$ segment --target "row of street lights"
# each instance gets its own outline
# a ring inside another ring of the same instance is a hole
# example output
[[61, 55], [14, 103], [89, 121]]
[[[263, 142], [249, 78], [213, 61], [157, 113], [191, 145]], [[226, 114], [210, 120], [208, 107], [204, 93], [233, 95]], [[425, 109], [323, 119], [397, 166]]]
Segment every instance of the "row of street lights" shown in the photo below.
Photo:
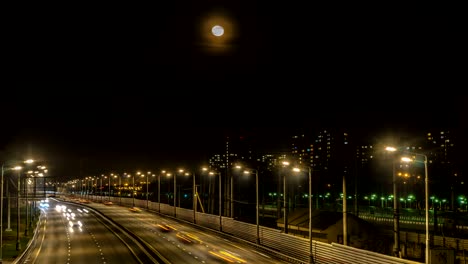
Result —
[[[0, 264], [3, 262], [3, 200], [4, 178], [4, 172], [8, 170], [14, 170], [18, 172], [17, 187], [17, 197], [16, 201], [17, 205], [17, 234], [16, 249], [17, 251], [21, 250], [20, 237], [20, 199], [21, 175], [20, 171], [24, 168], [20, 166], [9, 167], [8, 163], [14, 163], [18, 164], [20, 162], [14, 161], [16, 162], [10, 162], [2, 163], [1, 170], [1, 175], [0, 206]], [[29, 235], [28, 234], [28, 212], [26, 211], [26, 216], [25, 236]], [[35, 161], [31, 159], [26, 160], [20, 163], [30, 164]], [[27, 189], [25, 189], [26, 205], [26, 210], [28, 209], [27, 193]], [[27, 179], [25, 179], [25, 188], [27, 188]]]
[[[401, 151], [401, 153], [424, 157], [425, 176], [426, 216], [426, 249], [425, 253], [426, 263], [428, 263], [429, 255], [429, 220], [428, 211], [429, 207], [428, 190], [427, 159], [426, 155], [405, 151]], [[395, 169], [393, 169], [393, 175], [394, 193], [393, 197], [394, 201], [394, 213], [395, 249], [395, 255], [400, 257], [399, 240], [398, 198], [396, 186]], [[308, 165], [308, 185], [309, 233], [309, 247], [310, 261], [313, 262], [312, 247], [312, 168]], [[258, 244], [260, 243], [259, 224], [259, 212], [258, 169], [246, 168], [244, 173], [249, 174], [255, 174], [256, 210], [256, 230], [257, 228], [256, 240]], [[168, 177], [173, 176], [174, 184], [174, 195], [173, 199], [174, 209], [174, 216], [176, 216], [176, 208], [177, 204], [176, 200], [177, 194], [177, 186], [176, 184], [177, 172], [184, 173], [184, 170], [179, 170], [173, 174], [162, 171], [158, 176], [158, 195], [159, 213], [160, 211], [160, 190], [161, 174], [165, 175]], [[209, 174], [217, 174], [219, 178], [219, 204], [220, 230], [222, 227], [222, 206], [221, 181], [221, 172], [209, 172]], [[288, 223], [287, 224], [286, 182], [286, 178], [283, 179], [284, 206], [285, 211], [284, 216], [284, 223], [285, 233], [287, 233]], [[193, 174], [193, 208], [194, 212], [193, 221], [196, 222], [196, 209], [197, 197], [195, 179], [195, 174]], [[146, 182], [147, 186], [146, 190], [147, 208], [148, 206], [148, 177], [149, 173], [148, 172]], [[416, 160], [405, 157], [401, 161], [407, 162]], [[396, 148], [387, 147], [386, 151], [397, 151]], [[293, 168], [292, 171], [297, 172], [304, 171], [299, 168]], [[281, 164], [286, 167], [290, 165], [287, 161]], [[132, 193], [133, 202], [133, 206], [135, 205], [134, 200], [134, 190]], [[346, 227], [344, 222], [344, 232], [346, 232]], [[203, 171], [208, 171], [208, 169], [204, 167]], [[240, 165], [235, 168], [241, 169]], [[134, 177], [132, 177], [134, 187]], [[187, 175], [191, 174], [185, 173]]]
[[[182, 169], [180, 169], [173, 173], [162, 171], [158, 176], [158, 212], [162, 211], [160, 207], [161, 202], [160, 198], [161, 190], [161, 174], [169, 177], [173, 176], [174, 186], [173, 195], [174, 215], [175, 217], [177, 213], [176, 209], [177, 205], [177, 173], [186, 175], [187, 176], [191, 174], [186, 172]], [[255, 208], [256, 214], [255, 218], [256, 228], [256, 240], [257, 244], [260, 244], [259, 217], [259, 190], [258, 192], [259, 182], [258, 176], [259, 172], [258, 169], [244, 168], [244, 174], [255, 174]], [[222, 230], [222, 181], [221, 172], [217, 171], [211, 171], [207, 168], [202, 168], [203, 171], [208, 172], [209, 175], [218, 175], [218, 209], [220, 230]], [[309, 193], [308, 197], [309, 201], [309, 226], [310, 248], [310, 255], [312, 251], [311, 213], [312, 211], [311, 184], [311, 170], [310, 166], [308, 170], [309, 174]], [[193, 194], [193, 221], [196, 222], [196, 212], [197, 194], [196, 189], [195, 174], [192, 173], [193, 178], [192, 182]], [[147, 209], [148, 207], [148, 176], [150, 174], [148, 171], [146, 183], [146, 189]], [[133, 189], [135, 188], [134, 175], [123, 173], [132, 179]], [[134, 189], [132, 192], [132, 205], [135, 206], [134, 195]], [[299, 172], [302, 170], [298, 168], [293, 168], [293, 172]], [[236, 166], [235, 169], [242, 169], [242, 166]], [[287, 166], [290, 163], [284, 162], [283, 165]], [[136, 175], [142, 175], [139, 171]]]

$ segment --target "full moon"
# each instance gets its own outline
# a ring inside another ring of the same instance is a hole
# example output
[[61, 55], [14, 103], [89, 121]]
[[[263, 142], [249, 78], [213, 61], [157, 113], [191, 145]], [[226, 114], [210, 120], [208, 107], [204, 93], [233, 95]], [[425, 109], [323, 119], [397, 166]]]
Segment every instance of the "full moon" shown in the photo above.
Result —
[[214, 36], [219, 37], [223, 35], [224, 33], [224, 29], [223, 27], [219, 25], [216, 25], [212, 27], [212, 33]]

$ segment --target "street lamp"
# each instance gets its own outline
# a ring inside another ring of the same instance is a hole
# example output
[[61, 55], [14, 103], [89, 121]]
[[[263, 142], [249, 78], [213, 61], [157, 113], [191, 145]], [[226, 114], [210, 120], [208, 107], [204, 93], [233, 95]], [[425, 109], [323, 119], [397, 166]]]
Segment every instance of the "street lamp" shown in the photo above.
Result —
[[[287, 200], [287, 188], [286, 181], [286, 177], [283, 173], [283, 197], [284, 215], [284, 233], [288, 234], [288, 214], [289, 206]], [[287, 161], [283, 161], [282, 163], [283, 167], [289, 166], [291, 164]]]
[[[111, 177], [115, 178], [119, 177], [119, 197], [120, 195], [120, 177], [118, 175], [114, 175], [112, 172], [110, 175], [109, 181]], [[113, 188], [113, 196], [115, 196], [116, 185], [114, 181]], [[110, 200], [110, 187], [109, 188], [109, 202]], [[110, 184], [108, 185], [110, 186]]]
[[[148, 177], [150, 174], [153, 178], [155, 176], [153, 173], [152, 176], [150, 171], [149, 170], [146, 175], [146, 208], [149, 209], [149, 188], [148, 190], [149, 181]], [[143, 173], [141, 177], [145, 176], [144, 175]]]
[[17, 206], [17, 235], [16, 250], [19, 251], [21, 250], [20, 237], [19, 232], [20, 234], [20, 201], [19, 203], [20, 197], [20, 171], [22, 168], [21, 166], [17, 166], [13, 168], [13, 169], [18, 171], [17, 190], [17, 202], [16, 200]]
[[[28, 179], [27, 175], [26, 175], [24, 179], [24, 183], [25, 201], [26, 209], [25, 207], [26, 212], [25, 223], [25, 229], [24, 236], [28, 236], [29, 227], [32, 227], [32, 223], [28, 224], [29, 218], [28, 211], [29, 211], [28, 192]], [[28, 171], [27, 174], [30, 174], [34, 177], [34, 171]], [[31, 213], [32, 215], [32, 211], [31, 209]]]
[[119, 189], [118, 187], [119, 193], [119, 205], [121, 205], [121, 195], [122, 191], [121, 182], [121, 177], [120, 175], [116, 175], [113, 177], [118, 177], [119, 182], [118, 183]]
[[165, 174], [167, 172], [163, 170], [158, 174], [158, 210], [159, 214], [161, 212], [160, 199], [160, 188], [161, 178], [160, 180], [161, 173]]
[[[174, 183], [174, 193], [173, 197], [174, 213], [174, 217], [176, 217], [176, 200], [177, 192], [176, 177], [177, 173], [175, 171], [173, 177], [175, 178], [173, 179]], [[179, 172], [182, 173], [185, 171], [182, 169], [180, 169]], [[172, 175], [169, 173], [166, 175], [169, 177]]]
[[152, 173], [148, 171], [146, 175], [146, 208], [149, 209], [149, 192], [148, 188], [149, 188], [148, 178], [149, 174], [150, 174]]
[[103, 185], [102, 181], [102, 178], [105, 177], [106, 177], [106, 176], [102, 174], [100, 178], [100, 189], [101, 203], [103, 202], [103, 188], [102, 183]]
[[[430, 246], [429, 233], [429, 193], [428, 180], [429, 182], [428, 175], [427, 160], [427, 156], [423, 154], [409, 152], [405, 152], [403, 153], [411, 154], [417, 156], [422, 156], [424, 159], [423, 164], [424, 162], [425, 180], [425, 220], [426, 238], [425, 259], [425, 263], [429, 263], [429, 250]], [[408, 158], [404, 157], [403, 156], [402, 161], [413, 161], [415, 160]]]
[[134, 174], [133, 176], [130, 174], [129, 174], [123, 173], [129, 176], [126, 177], [132, 177], [132, 187], [133, 185], [132, 190], [132, 207], [135, 207], [135, 196], [134, 198], [135, 189]]
[[111, 198], [110, 200], [111, 186], [111, 178], [112, 174], [108, 176], [108, 200], [110, 203]]
[[[150, 173], [149, 171], [147, 175], [146, 173], [146, 208], [147, 210], [148, 208], [148, 174]], [[138, 172], [135, 174], [140, 175], [142, 176], [140, 177], [144, 177], [145, 175], [145, 174], [141, 174], [141, 172]]]
[[[259, 204], [258, 185], [258, 169], [252, 169], [246, 168], [248, 169], [243, 172], [246, 174], [255, 173], [256, 181], [256, 185], [255, 183], [256, 189], [256, 232], [256, 243], [259, 244], [260, 244], [259, 224]], [[237, 169], [239, 169], [242, 167], [240, 166], [236, 166]]]
[[[429, 251], [430, 247], [429, 230], [429, 188], [428, 184], [429, 180], [428, 176], [427, 157], [426, 155], [407, 151], [400, 151], [403, 153], [423, 157], [424, 159], [423, 164], [424, 162], [425, 182], [425, 230], [426, 236], [425, 240], [426, 244], [425, 253], [425, 263], [428, 264], [429, 262]], [[403, 157], [401, 160], [406, 162], [411, 161], [415, 161], [414, 159]], [[393, 147], [387, 147], [386, 150], [389, 151], [396, 151], [397, 149]]]
[[[1, 170], [1, 181], [0, 202], [0, 264], [3, 262], [3, 197], [4, 177], [4, 171], [7, 170], [17, 170], [18, 172], [18, 177], [19, 175], [19, 171], [23, 168], [19, 166], [17, 166], [10, 168], [4, 169], [5, 163], [2, 163]], [[18, 232], [17, 230], [18, 242], [19, 240], [19, 205], [18, 207]], [[17, 250], [21, 249], [20, 248], [20, 244], [17, 244]], [[29, 160], [25, 163], [30, 163]], [[19, 194], [19, 190], [18, 188], [18, 192]], [[8, 203], [9, 205], [9, 201], [8, 199]]]
[[193, 179], [193, 186], [192, 195], [193, 205], [192, 203], [193, 209], [193, 222], [195, 225], [196, 221], [196, 213], [197, 201], [197, 197], [196, 184], [195, 173], [192, 173]]
[[[312, 176], [311, 178], [312, 173], [312, 169], [309, 165], [308, 170], [308, 196], [309, 216], [309, 255], [310, 263], [313, 263], [312, 244]], [[298, 168], [293, 168], [293, 171], [298, 172], [302, 171]]]
[[[222, 188], [221, 181], [221, 172], [209, 172], [210, 175], [213, 175], [218, 174], [219, 194], [218, 200], [219, 212], [219, 221], [220, 231], [222, 231], [222, 193], [221, 186]], [[206, 168], [201, 169], [205, 171], [209, 170]]]
[[132, 179], [132, 187], [133, 185], [132, 190], [132, 206], [135, 207], [135, 191], [136, 193], [135, 184], [135, 175], [133, 175], [135, 174], [131, 175]]
[[[393, 195], [394, 207], [393, 211], [394, 227], [394, 254], [396, 257], [400, 257], [400, 249], [399, 228], [399, 201], [398, 196], [397, 183], [395, 167], [395, 159], [393, 156], [392, 163], [392, 173], [393, 191]], [[390, 152], [394, 152], [398, 149], [391, 147], [387, 147], [386, 150]]]

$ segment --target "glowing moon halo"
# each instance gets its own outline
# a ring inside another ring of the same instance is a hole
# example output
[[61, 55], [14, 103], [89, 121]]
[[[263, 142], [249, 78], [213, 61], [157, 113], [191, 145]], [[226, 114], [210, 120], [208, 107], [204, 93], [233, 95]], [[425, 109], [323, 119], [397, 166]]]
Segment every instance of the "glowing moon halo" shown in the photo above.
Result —
[[223, 27], [219, 25], [214, 25], [216, 26], [213, 26], [211, 31], [214, 36], [219, 37], [223, 35], [224, 33], [224, 29]]

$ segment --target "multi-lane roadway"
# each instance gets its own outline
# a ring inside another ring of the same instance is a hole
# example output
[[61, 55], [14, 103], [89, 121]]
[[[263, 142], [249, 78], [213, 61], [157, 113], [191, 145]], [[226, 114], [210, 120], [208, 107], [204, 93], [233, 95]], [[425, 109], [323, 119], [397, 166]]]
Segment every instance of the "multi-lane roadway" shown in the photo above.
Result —
[[[102, 203], [79, 204], [50, 199], [48, 208], [43, 208], [46, 218], [37, 239], [36, 247], [27, 258], [27, 263], [87, 263], [154, 263], [288, 263], [269, 256], [246, 243], [230, 240], [226, 236], [207, 230], [198, 228], [167, 217], [143, 210], [134, 210], [114, 204], [106, 205]], [[105, 220], [103, 216], [110, 218], [114, 224]]]
[[81, 263], [85, 264], [98, 263], [138, 263], [130, 250], [120, 238], [108, 229], [109, 223], [104, 222], [98, 217], [92, 214], [89, 210], [82, 206], [69, 203], [64, 203], [50, 199], [48, 203], [42, 203], [41, 209], [44, 215], [36, 237], [36, 241], [24, 261], [24, 263], [36, 263], [40, 264], [61, 263]]

